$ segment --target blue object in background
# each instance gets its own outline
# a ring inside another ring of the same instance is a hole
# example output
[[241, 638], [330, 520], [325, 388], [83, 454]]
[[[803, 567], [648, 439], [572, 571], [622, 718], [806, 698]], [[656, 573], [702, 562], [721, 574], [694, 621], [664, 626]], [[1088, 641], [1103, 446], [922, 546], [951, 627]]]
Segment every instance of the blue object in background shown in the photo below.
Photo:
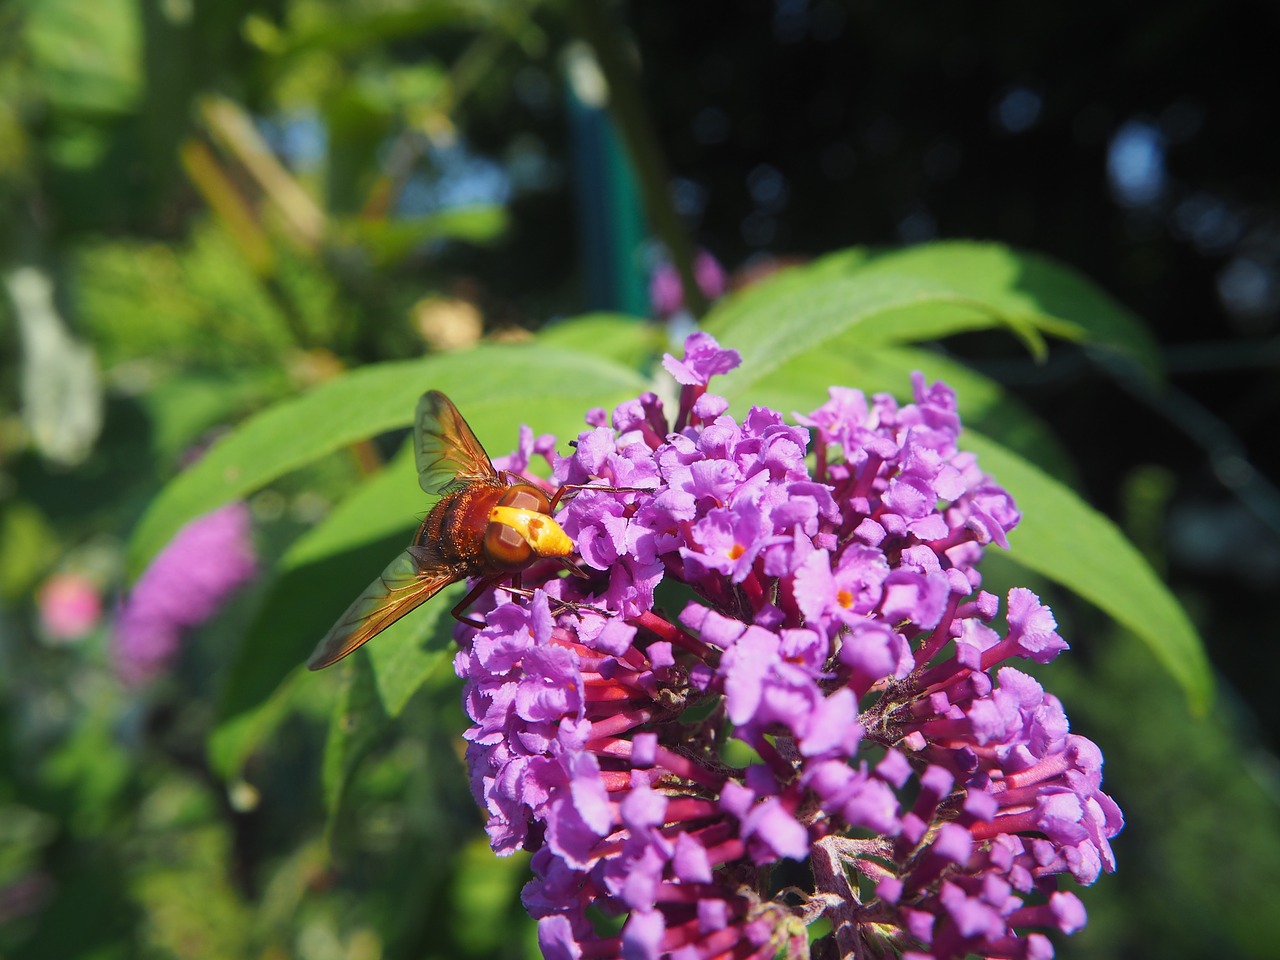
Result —
[[583, 267], [587, 310], [612, 310], [642, 316], [650, 314], [647, 291], [647, 239], [637, 181], [606, 107], [607, 89], [591, 54], [585, 47], [572, 47], [565, 56], [573, 188]]

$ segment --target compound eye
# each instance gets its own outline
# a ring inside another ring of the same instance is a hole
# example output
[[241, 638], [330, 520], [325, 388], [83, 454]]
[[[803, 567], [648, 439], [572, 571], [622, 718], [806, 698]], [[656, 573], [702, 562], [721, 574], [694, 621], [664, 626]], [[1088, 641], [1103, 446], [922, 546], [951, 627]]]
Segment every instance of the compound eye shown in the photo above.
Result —
[[530, 565], [535, 557], [534, 550], [526, 541], [521, 532], [503, 522], [489, 522], [484, 535], [483, 548], [486, 558], [496, 568], [507, 571], [518, 571]]
[[509, 487], [498, 500], [499, 505], [550, 514], [550, 499], [542, 490], [529, 484], [520, 483]]

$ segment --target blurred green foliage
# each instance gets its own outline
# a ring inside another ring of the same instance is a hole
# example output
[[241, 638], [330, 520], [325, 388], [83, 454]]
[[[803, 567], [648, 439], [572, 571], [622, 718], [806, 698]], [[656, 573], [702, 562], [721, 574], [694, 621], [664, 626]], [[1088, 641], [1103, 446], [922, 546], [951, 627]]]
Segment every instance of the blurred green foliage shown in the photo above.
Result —
[[[407, 457], [396, 455], [418, 392], [446, 388], [495, 454], [513, 447], [519, 422], [569, 438], [590, 406], [608, 406], [649, 386], [667, 332], [639, 319], [599, 313], [547, 325], [528, 346], [528, 329], [583, 308], [562, 233], [568, 147], [559, 56], [575, 35], [560, 4], [535, 2], [30, 0], [0, 6], [0, 265], [9, 294], [0, 305], [0, 956], [15, 957], [503, 958], [536, 956], [532, 927], [518, 903], [527, 863], [490, 855], [461, 762], [459, 687], [449, 667], [447, 599], [428, 606], [338, 670], [303, 677], [297, 666], [330, 621], [406, 540], [422, 507]], [[1038, 355], [1072, 341], [1127, 358], [1135, 378], [1157, 378], [1161, 359], [1144, 325], [1071, 270], [999, 245], [942, 245], [904, 251], [846, 250], [724, 301], [706, 323], [748, 360], [723, 388], [739, 412], [754, 401], [811, 409], [832, 382], [904, 392], [912, 368], [957, 381], [974, 444], [1012, 458], [1027, 502], [1073, 510], [1079, 527], [1043, 531], [991, 577], [1040, 575], [1080, 594], [1142, 637], [1142, 644], [1063, 592], [1054, 607], [1087, 654], [1045, 677], [1109, 758], [1108, 778], [1131, 823], [1116, 845], [1121, 872], [1087, 893], [1093, 925], [1064, 951], [1092, 956], [1267, 955], [1280, 937], [1266, 903], [1280, 889], [1274, 758], [1255, 747], [1231, 707], [1196, 721], [1187, 701], [1206, 705], [1212, 682], [1192, 625], [1113, 525], [1074, 494], [1071, 455], [1009, 391], [934, 346], [936, 339], [1002, 329]], [[182, 523], [232, 497], [249, 498], [265, 575], [190, 640], [171, 673], [142, 690], [122, 687], [112, 670], [111, 615], [119, 593]], [[100, 595], [104, 614], [71, 637], [41, 619], [40, 590], [57, 573], [78, 576]], [[1136, 495], [1121, 522], [1156, 570], [1166, 499]], [[44, 277], [50, 302], [23, 301], [13, 279]], [[483, 345], [451, 353], [471, 316], [483, 318]], [[85, 368], [75, 394], [37, 389]], [[1124, 545], [1092, 558], [1072, 551], [1096, 543]]]

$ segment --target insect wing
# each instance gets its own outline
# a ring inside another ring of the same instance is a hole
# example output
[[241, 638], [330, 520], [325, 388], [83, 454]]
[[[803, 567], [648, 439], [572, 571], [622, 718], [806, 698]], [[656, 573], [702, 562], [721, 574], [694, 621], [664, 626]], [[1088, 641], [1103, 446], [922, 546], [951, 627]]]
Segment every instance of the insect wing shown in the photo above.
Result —
[[435, 494], [476, 482], [492, 485], [500, 484], [498, 475], [483, 447], [457, 409], [446, 396], [438, 391], [429, 391], [422, 396], [417, 407], [414, 429], [415, 457], [421, 488], [428, 493]]
[[319, 644], [307, 663], [309, 670], [319, 670], [341, 660], [396, 621], [431, 598], [443, 588], [462, 578], [448, 568], [427, 566], [426, 570], [411, 553], [407, 551], [398, 556], [343, 614]]

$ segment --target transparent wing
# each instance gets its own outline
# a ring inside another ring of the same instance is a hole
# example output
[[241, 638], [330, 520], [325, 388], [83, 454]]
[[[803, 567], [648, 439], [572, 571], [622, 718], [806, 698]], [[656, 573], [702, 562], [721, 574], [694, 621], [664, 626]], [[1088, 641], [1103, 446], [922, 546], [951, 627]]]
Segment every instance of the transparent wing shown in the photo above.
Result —
[[476, 481], [492, 486], [501, 482], [486, 452], [455, 406], [444, 394], [437, 391], [429, 391], [422, 396], [417, 407], [414, 429], [415, 458], [421, 487], [429, 494], [438, 494]]
[[396, 621], [431, 598], [443, 588], [462, 577], [450, 569], [442, 567], [421, 569], [420, 562], [407, 550], [398, 556], [344, 613], [321, 641], [307, 663], [309, 670], [319, 670], [341, 660]]

